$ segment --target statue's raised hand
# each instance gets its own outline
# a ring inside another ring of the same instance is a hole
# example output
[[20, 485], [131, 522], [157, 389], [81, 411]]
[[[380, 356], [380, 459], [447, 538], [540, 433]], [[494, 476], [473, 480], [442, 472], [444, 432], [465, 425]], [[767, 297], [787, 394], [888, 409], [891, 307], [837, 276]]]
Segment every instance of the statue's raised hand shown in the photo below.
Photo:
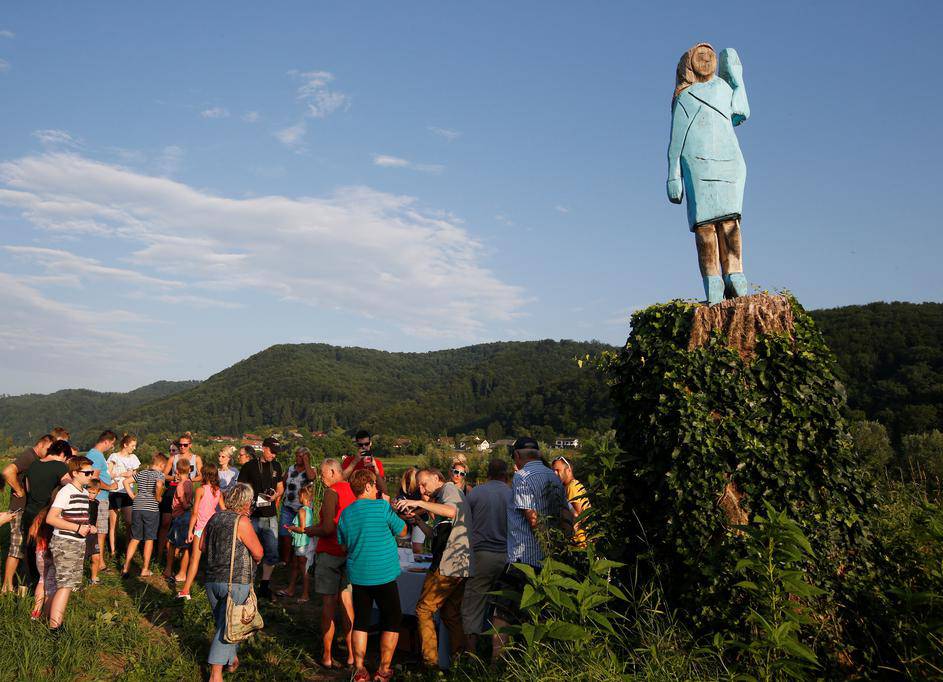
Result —
[[718, 75], [725, 81], [735, 90], [743, 85], [743, 68], [738, 54], [734, 48], [726, 48], [719, 54]]

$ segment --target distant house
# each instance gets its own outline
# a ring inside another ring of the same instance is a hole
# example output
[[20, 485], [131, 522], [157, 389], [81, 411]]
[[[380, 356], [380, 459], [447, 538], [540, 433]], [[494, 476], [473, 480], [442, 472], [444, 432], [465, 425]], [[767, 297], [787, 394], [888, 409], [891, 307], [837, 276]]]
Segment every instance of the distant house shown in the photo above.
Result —
[[256, 434], [247, 433], [243, 434], [242, 443], [243, 446], [250, 446], [256, 449], [260, 449], [262, 444], [262, 437]]
[[578, 438], [560, 438], [555, 441], [554, 445], [556, 448], [567, 449], [578, 449], [580, 446]]
[[411, 440], [407, 438], [397, 438], [392, 445], [396, 449], [401, 449], [410, 445], [411, 444]]
[[480, 452], [486, 452], [490, 450], [491, 446], [487, 440], [482, 440], [475, 448]]

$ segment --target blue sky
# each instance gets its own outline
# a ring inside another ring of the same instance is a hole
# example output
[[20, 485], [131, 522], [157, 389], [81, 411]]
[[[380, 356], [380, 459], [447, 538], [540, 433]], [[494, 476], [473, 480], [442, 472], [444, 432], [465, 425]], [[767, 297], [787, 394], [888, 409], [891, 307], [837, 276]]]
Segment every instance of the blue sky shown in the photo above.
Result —
[[158, 379], [203, 378], [274, 343], [311, 341], [418, 352], [491, 340], [569, 338], [624, 342], [630, 311], [665, 299], [703, 296], [683, 207], [668, 204], [664, 188], [670, 98], [677, 58], [696, 41], [739, 50], [753, 117], [737, 130], [748, 168], [743, 223], [745, 271], [752, 284], [793, 290], [808, 309], [883, 300], [940, 301], [943, 294], [938, 258], [943, 244], [935, 200], [943, 183], [935, 121], [942, 104], [936, 73], [940, 3], [762, 3], [762, 7], [605, 2], [228, 3], [19, 3], [0, 12], [0, 236], [0, 393], [44, 392], [71, 386], [123, 391]]

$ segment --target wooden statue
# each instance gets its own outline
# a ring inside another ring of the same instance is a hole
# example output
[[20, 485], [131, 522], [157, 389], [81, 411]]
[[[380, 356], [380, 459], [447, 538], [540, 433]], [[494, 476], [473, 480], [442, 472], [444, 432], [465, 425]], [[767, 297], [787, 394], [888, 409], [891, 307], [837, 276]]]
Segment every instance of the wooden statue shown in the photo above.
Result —
[[686, 197], [689, 226], [695, 235], [701, 273], [708, 304], [712, 305], [728, 297], [742, 296], [748, 293], [748, 284], [743, 272], [740, 225], [746, 169], [734, 128], [749, 117], [749, 107], [742, 76], [742, 67], [736, 51], [730, 48], [723, 50], [718, 57], [711, 45], [700, 42], [685, 53], [678, 63], [676, 85], [672, 105], [672, 124], [668, 155], [669, 167], [667, 185], [668, 199], [678, 204]]

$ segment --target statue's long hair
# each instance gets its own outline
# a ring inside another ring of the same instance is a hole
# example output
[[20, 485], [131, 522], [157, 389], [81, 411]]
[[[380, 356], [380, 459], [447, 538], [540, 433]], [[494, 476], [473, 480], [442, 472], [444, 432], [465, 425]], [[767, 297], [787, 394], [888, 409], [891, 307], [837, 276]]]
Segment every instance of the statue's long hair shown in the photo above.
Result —
[[[716, 52], [709, 43], [698, 43], [685, 52], [681, 57], [678, 64], [676, 72], [676, 85], [673, 97], [672, 102], [688, 87], [696, 82], [704, 82], [708, 81], [713, 77], [717, 63]], [[714, 54], [713, 65], [709, 72], [705, 73], [696, 72], [692, 64], [692, 59], [694, 52], [700, 47], [707, 47]]]

